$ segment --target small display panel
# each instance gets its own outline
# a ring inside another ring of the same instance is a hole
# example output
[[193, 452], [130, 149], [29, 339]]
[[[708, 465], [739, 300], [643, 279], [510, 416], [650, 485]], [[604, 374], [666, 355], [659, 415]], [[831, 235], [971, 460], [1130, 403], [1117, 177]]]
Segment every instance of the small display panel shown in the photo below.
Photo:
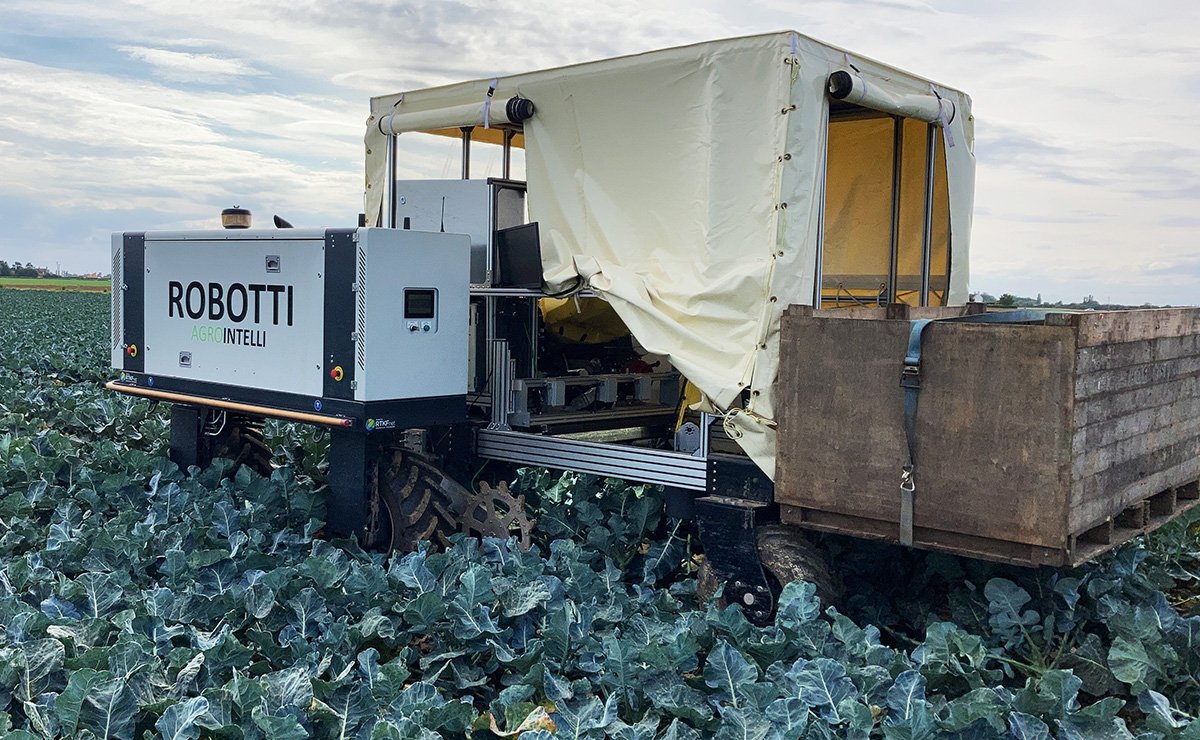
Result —
[[404, 293], [404, 319], [433, 319], [435, 315], [436, 289], [419, 289], [405, 288]]

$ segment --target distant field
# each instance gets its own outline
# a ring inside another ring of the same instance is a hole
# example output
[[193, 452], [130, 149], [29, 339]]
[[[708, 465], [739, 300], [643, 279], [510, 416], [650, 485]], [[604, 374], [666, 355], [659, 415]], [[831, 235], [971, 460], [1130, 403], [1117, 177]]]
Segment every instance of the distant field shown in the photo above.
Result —
[[0, 288], [40, 290], [56, 290], [94, 292], [110, 292], [110, 281], [102, 279], [65, 278], [0, 277]]

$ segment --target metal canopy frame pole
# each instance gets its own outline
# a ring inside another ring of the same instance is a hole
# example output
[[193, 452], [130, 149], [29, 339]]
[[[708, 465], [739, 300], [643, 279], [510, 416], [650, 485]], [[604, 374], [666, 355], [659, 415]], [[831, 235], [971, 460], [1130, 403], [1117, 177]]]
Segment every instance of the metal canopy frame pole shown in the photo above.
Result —
[[898, 269], [900, 230], [900, 217], [903, 155], [903, 118], [899, 116], [893, 116], [893, 154], [891, 230], [889, 266], [887, 290], [887, 303], [898, 302]]
[[385, 225], [393, 229], [397, 227], [397, 195], [396, 191], [397, 167], [397, 138], [395, 134], [388, 134], [386, 148], [387, 146], [386, 191], [388, 195], [388, 215]]
[[813, 306], [816, 310], [822, 307], [822, 293], [825, 223], [826, 201], [828, 170], [828, 154], [831, 124], [828, 101], [826, 101], [824, 126], [826, 139], [826, 145], [823, 150], [820, 165], [820, 189], [818, 215], [816, 260], [814, 278], [814, 285]]
[[929, 297], [932, 239], [932, 224], [934, 189], [934, 177], [936, 130], [934, 124], [928, 124], [926, 138], [925, 176], [925, 194], [921, 278], [920, 306], [924, 307], [929, 305]]
[[505, 129], [504, 132], [502, 161], [502, 179], [511, 179], [511, 159], [512, 141], [515, 136], [516, 131], [512, 129]]
[[461, 127], [462, 137], [462, 175], [461, 179], [466, 180], [470, 179], [470, 158], [471, 140], [473, 127]]

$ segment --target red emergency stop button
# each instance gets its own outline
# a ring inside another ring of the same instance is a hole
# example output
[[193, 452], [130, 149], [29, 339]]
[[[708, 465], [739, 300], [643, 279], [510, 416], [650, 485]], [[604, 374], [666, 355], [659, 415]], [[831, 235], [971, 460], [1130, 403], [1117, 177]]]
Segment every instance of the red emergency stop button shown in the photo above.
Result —
[[341, 381], [344, 377], [344, 373], [343, 368], [339, 365], [331, 369], [330, 373], [330, 377], [335, 381]]
[[129, 357], [136, 357], [138, 353], [138, 348], [136, 344], [131, 344], [126, 346], [126, 352]]

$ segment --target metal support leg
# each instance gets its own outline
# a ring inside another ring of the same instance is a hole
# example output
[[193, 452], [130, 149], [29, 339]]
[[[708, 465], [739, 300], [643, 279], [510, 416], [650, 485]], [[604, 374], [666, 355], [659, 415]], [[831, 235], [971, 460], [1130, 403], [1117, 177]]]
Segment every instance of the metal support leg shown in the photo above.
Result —
[[510, 429], [509, 416], [513, 411], [513, 377], [512, 360], [508, 340], [494, 339], [489, 342], [489, 367], [492, 374], [491, 389], [491, 422], [488, 429], [506, 431]]
[[326, 499], [328, 532], [335, 537], [346, 537], [356, 534], [362, 539], [365, 534], [368, 510], [368, 486], [370, 482], [370, 466], [374, 461], [373, 445], [368, 441], [368, 435], [360, 431], [334, 428], [330, 431], [329, 466], [329, 489]]
[[663, 486], [665, 500], [664, 505], [666, 515], [671, 518], [689, 520], [695, 520], [695, 501], [699, 496], [697, 491], [671, 486]]
[[174, 404], [171, 406], [170, 429], [169, 458], [185, 472], [190, 466], [205, 467], [212, 461], [207, 459], [202, 441], [202, 426], [205, 415], [199, 407]]
[[705, 555], [716, 576], [725, 583], [724, 595], [727, 602], [740, 604], [749, 620], [761, 625], [769, 620], [775, 608], [775, 596], [759, 557], [755, 532], [756, 526], [776, 518], [775, 507], [771, 504], [719, 496], [706, 496], [695, 501], [694, 510]]

